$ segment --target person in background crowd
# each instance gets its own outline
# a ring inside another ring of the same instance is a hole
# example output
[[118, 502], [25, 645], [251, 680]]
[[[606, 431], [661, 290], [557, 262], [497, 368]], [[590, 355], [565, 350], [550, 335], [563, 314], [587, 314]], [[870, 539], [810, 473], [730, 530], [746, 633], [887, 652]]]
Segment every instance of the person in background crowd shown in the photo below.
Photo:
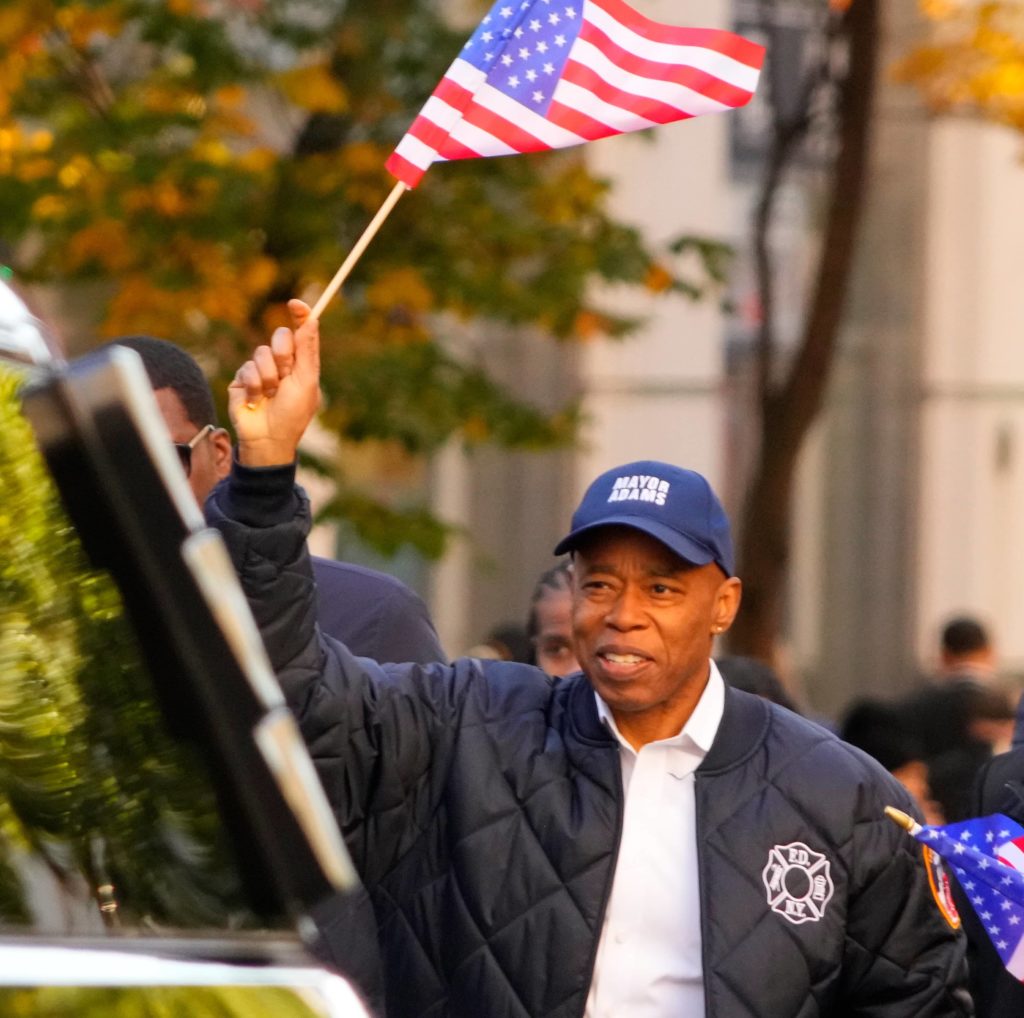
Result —
[[1014, 693], [998, 678], [993, 643], [985, 627], [973, 617], [958, 616], [946, 622], [941, 631], [940, 664], [932, 680], [912, 692], [898, 704], [904, 726], [921, 749], [929, 774], [929, 783], [933, 799], [938, 804], [947, 823], [967, 819], [971, 814], [971, 792], [979, 769], [991, 756], [1010, 748], [1014, 726]]
[[945, 714], [965, 718], [960, 727], [966, 727], [966, 738], [990, 746], [994, 753], [1001, 753], [1011, 746], [1016, 702], [1020, 695], [999, 677], [997, 666], [998, 662], [995, 646], [988, 630], [981, 622], [971, 616], [958, 616], [949, 620], [942, 628], [939, 667], [936, 679], [939, 687], [950, 687], [954, 689]]
[[779, 677], [771, 667], [763, 662], [751, 657], [737, 655], [716, 658], [716, 662], [723, 677], [730, 686], [765, 698], [795, 713], [801, 713]]
[[933, 799], [937, 802], [947, 824], [970, 817], [970, 795], [979, 768], [994, 755], [1010, 747], [1015, 715], [1008, 694], [1001, 687], [984, 685], [971, 680], [959, 680], [930, 685], [897, 703], [902, 725], [921, 750], [929, 773], [929, 783]]
[[986, 627], [975, 618], [967, 616], [957, 616], [946, 622], [941, 631], [939, 668], [938, 677], [940, 681], [952, 681], [971, 680], [983, 683], [991, 682], [997, 677], [995, 648]]
[[540, 576], [532, 594], [526, 629], [531, 646], [530, 661], [554, 677], [563, 677], [580, 670], [572, 644], [571, 609], [571, 560], [563, 559]]
[[309, 504], [294, 482], [296, 449], [319, 404], [318, 325], [302, 302], [291, 302], [297, 330], [256, 351], [228, 389], [239, 454], [230, 474], [206, 501], [207, 520], [222, 533], [350, 849], [373, 896], [385, 952], [389, 1018], [439, 1016], [602, 1017], [811, 1018], [843, 1014], [893, 1018], [940, 1018], [970, 1014], [962, 940], [941, 916], [915, 843], [882, 815], [886, 804], [917, 812], [905, 790], [875, 762], [789, 710], [726, 686], [710, 656], [713, 640], [729, 628], [741, 603], [728, 522], [717, 496], [701, 475], [653, 460], [631, 463], [604, 473], [588, 488], [556, 553], [573, 555], [572, 622], [580, 673], [557, 681], [534, 666], [465, 658], [448, 665], [377, 665], [319, 637], [308, 610], [316, 591], [305, 567]]
[[929, 824], [942, 824], [946, 819], [940, 807], [933, 799], [929, 781], [929, 770], [924, 758], [923, 750], [905, 726], [899, 710], [895, 705], [869, 698], [864, 698], [853, 702], [845, 711], [837, 732], [840, 738], [872, 756], [902, 784], [914, 798]]

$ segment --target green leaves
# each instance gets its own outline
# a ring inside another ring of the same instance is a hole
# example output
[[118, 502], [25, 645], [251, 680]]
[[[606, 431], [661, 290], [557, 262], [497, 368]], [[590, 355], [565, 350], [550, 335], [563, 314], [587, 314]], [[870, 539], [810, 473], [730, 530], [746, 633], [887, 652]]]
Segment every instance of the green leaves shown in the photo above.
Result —
[[[247, 909], [212, 788], [196, 747], [171, 739], [118, 591], [107, 574], [94, 569], [87, 561], [19, 407], [19, 376], [0, 366], [0, 472], [5, 482], [0, 514], [0, 658], [0, 924], [39, 922], [25, 888], [26, 873], [53, 871], [55, 889], [73, 914], [85, 904], [98, 912], [101, 884], [115, 884], [120, 921], [127, 927], [228, 928], [256, 920]], [[33, 867], [7, 856], [12, 846], [32, 857]]]
[[513, 398], [493, 381], [483, 369], [459, 363], [433, 342], [400, 347], [382, 347], [368, 354], [347, 358], [337, 366], [328, 364], [323, 372], [333, 399], [325, 414], [334, 421], [332, 410], [336, 406], [341, 417], [336, 421], [347, 438], [355, 440], [394, 440], [410, 453], [421, 454], [434, 452], [452, 436], [460, 436], [469, 445], [489, 440], [511, 448], [550, 448], [571, 442], [579, 416], [572, 404], [552, 416]]

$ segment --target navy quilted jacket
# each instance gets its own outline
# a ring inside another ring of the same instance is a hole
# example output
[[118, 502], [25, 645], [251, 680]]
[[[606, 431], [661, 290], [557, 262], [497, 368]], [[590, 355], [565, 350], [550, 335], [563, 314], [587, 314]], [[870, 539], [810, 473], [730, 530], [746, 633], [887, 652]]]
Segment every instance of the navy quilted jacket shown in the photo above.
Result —
[[[308, 505], [291, 495], [287, 471], [237, 471], [229, 485], [214, 492], [206, 512], [227, 540], [281, 681], [374, 903], [383, 945], [389, 1018], [582, 1018], [616, 857], [623, 802], [618, 747], [599, 721], [592, 690], [582, 676], [556, 683], [528, 665], [462, 659], [450, 666], [378, 665], [315, 633], [315, 597], [305, 549]], [[851, 1016], [922, 1018], [970, 1014], [962, 943], [935, 907], [914, 842], [881, 814], [886, 804], [912, 809], [901, 787], [866, 757], [813, 724], [757, 698], [729, 689], [719, 733], [696, 778], [707, 1015], [713, 1018], [799, 1018]]]

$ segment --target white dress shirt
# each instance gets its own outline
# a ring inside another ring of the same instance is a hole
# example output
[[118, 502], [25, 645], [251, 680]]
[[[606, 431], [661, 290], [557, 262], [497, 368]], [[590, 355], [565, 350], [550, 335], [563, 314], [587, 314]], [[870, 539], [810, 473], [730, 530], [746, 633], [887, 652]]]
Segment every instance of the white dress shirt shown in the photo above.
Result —
[[625, 800], [622, 835], [611, 893], [601, 934], [584, 1018], [705, 1018], [694, 772], [708, 752], [720, 724], [724, 708], [725, 684], [712, 660], [708, 682], [696, 708], [678, 735], [646, 745], [637, 753], [620, 734], [608, 706], [597, 696], [598, 715], [619, 741]]

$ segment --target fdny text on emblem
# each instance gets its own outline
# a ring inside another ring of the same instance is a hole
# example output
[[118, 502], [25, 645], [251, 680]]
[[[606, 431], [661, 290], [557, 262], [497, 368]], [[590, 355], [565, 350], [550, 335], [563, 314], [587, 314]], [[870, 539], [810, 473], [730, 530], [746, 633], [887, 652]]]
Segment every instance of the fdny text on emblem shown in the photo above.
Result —
[[834, 892], [834, 885], [830, 875], [830, 864], [823, 854], [815, 852], [799, 841], [785, 845], [778, 845], [772, 848], [763, 875], [769, 907], [795, 925], [820, 921]]

